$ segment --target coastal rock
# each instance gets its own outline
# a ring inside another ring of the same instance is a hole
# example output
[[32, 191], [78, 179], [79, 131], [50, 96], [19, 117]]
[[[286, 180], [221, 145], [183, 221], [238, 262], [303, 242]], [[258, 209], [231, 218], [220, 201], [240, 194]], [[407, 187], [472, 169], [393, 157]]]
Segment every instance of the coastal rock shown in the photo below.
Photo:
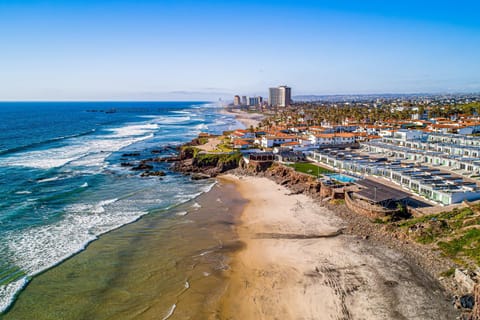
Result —
[[210, 177], [214, 177], [220, 174], [238, 167], [241, 154], [237, 153], [200, 153], [195, 149], [186, 147], [188, 148], [182, 148], [177, 161], [173, 164], [172, 169], [174, 171], [186, 174], [197, 173], [202, 173], [207, 175]]
[[140, 164], [136, 166], [131, 168], [131, 170], [136, 171], [141, 171], [143, 170], [148, 171], [153, 169], [153, 166], [145, 163], [144, 162], [140, 163]]
[[149, 151], [153, 154], [160, 154], [160, 153], [176, 151], [177, 149], [176, 147], [172, 146], [164, 146], [164, 147], [157, 149], [156, 149]]
[[459, 300], [460, 304], [461, 307], [467, 309], [473, 309], [475, 304], [475, 301], [474, 296], [469, 294], [470, 295], [465, 295], [461, 296]]
[[133, 163], [127, 162], [121, 162], [121, 166], [124, 167], [133, 167], [134, 165]]
[[468, 273], [467, 271], [464, 271], [460, 269], [455, 269], [455, 272], [454, 277], [456, 281], [461, 287], [464, 292], [469, 293], [473, 292], [475, 284], [475, 282], [472, 278]]
[[141, 174], [141, 177], [147, 177], [154, 176], [161, 177], [166, 175], [167, 174], [163, 171], [146, 171]]
[[157, 163], [166, 162], [174, 162], [183, 160], [180, 157], [175, 155], [176, 156], [165, 156], [163, 157], [151, 158], [144, 161], [149, 162], [153, 162]]
[[211, 176], [207, 174], [201, 173], [194, 173], [191, 175], [191, 179], [194, 180], [202, 180], [211, 178]]
[[269, 164], [265, 168], [258, 165], [250, 166], [243, 163], [241, 167], [241, 173], [249, 175], [262, 175], [291, 190], [292, 193], [297, 194], [303, 193], [315, 197], [321, 197], [321, 184], [315, 177], [305, 174], [297, 172], [292, 168], [277, 164]]

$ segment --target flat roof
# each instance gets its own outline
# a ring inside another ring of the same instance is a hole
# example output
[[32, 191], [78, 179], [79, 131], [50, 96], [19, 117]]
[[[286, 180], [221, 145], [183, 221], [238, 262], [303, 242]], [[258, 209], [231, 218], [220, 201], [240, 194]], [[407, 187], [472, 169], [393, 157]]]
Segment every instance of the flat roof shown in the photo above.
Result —
[[389, 187], [385, 185], [374, 181], [369, 179], [364, 179], [355, 181], [355, 184], [365, 188], [360, 191], [355, 193], [356, 196], [363, 199], [376, 203], [383, 202], [389, 200], [397, 201], [402, 200], [410, 196], [410, 194], [394, 188]]

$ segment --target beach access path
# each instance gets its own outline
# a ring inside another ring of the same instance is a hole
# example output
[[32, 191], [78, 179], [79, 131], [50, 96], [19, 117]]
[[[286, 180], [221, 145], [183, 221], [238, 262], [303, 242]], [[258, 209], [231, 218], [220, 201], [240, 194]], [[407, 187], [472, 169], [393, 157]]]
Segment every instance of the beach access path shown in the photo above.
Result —
[[240, 224], [237, 229], [240, 239], [246, 246], [232, 258], [229, 284], [220, 307], [221, 319], [421, 319], [455, 319], [456, 313], [438, 282], [402, 254], [382, 244], [342, 233], [345, 223], [336, 214], [304, 195], [291, 195], [289, 190], [265, 178], [257, 177], [239, 177], [228, 175], [221, 178], [235, 183], [239, 191], [248, 202], [242, 214]]

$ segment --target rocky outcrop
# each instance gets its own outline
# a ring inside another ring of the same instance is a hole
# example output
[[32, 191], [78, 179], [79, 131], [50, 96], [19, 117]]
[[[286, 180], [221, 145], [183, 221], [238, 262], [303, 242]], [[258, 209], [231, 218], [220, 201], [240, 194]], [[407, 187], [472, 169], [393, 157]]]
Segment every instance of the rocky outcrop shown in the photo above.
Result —
[[210, 177], [214, 177], [219, 174], [224, 173], [230, 170], [238, 168], [241, 157], [241, 153], [200, 153], [193, 151], [189, 148], [184, 148], [179, 155], [180, 160], [174, 163], [171, 170], [185, 174], [197, 174], [193, 176], [194, 179], [203, 178], [206, 176]]
[[150, 151], [152, 155], [153, 154], [159, 154], [167, 152], [173, 152], [177, 151], [177, 147], [168, 145], [157, 149], [155, 149]]
[[200, 173], [194, 173], [192, 174], [191, 175], [191, 179], [194, 180], [202, 180], [211, 178], [212, 177], [208, 174]]
[[455, 269], [454, 278], [457, 282], [459, 285], [461, 290], [466, 293], [470, 293], [474, 291], [475, 284], [475, 280], [474, 277], [476, 276], [471, 274], [467, 271], [469, 270]]
[[315, 177], [305, 174], [297, 172], [292, 168], [287, 167], [282, 165], [274, 164], [265, 172], [265, 176], [281, 185], [285, 186], [290, 189], [294, 193], [303, 193], [312, 196], [316, 197], [320, 196], [321, 184]]
[[122, 154], [122, 157], [136, 157], [140, 156], [140, 153], [138, 152], [135, 152], [131, 153], [126, 153]]
[[[238, 152], [226, 153], [205, 153], [195, 147], [204, 143], [205, 138], [199, 137], [179, 147], [166, 146], [152, 150], [151, 154], [159, 154], [168, 151], [178, 151], [178, 155], [149, 158], [136, 162], [123, 161], [120, 165], [124, 167], [131, 167], [131, 171], [142, 171], [141, 177], [157, 176], [161, 177], [166, 174], [162, 171], [156, 171], [157, 163], [172, 163], [171, 170], [182, 173], [186, 175], [192, 175], [192, 179], [197, 180], [214, 177], [220, 174], [238, 167], [242, 155]], [[135, 157], [140, 155], [140, 153], [124, 153], [122, 159], [127, 160], [129, 159], [124, 157]]]
[[153, 169], [153, 166], [143, 161], [141, 161], [138, 165], [131, 168], [131, 170], [136, 171], [148, 171]]
[[246, 175], [250, 175], [263, 176], [268, 178], [283, 186], [286, 186], [293, 194], [297, 194], [301, 193], [309, 195], [315, 198], [321, 196], [320, 192], [321, 190], [321, 184], [315, 177], [305, 174], [297, 172], [292, 168], [281, 165], [276, 163], [254, 162], [251, 161], [250, 164], [242, 163], [238, 173]]
[[249, 163], [245, 162], [242, 158], [239, 165], [240, 172], [247, 175], [255, 175], [260, 174], [264, 172], [272, 166], [273, 162], [274, 161], [254, 161], [250, 160]]
[[133, 163], [129, 162], [121, 162], [121, 166], [124, 167], [134, 167], [135, 165]]
[[152, 177], [150, 176], [161, 177], [166, 176], [166, 173], [163, 171], [146, 171], [141, 174], [141, 177]]

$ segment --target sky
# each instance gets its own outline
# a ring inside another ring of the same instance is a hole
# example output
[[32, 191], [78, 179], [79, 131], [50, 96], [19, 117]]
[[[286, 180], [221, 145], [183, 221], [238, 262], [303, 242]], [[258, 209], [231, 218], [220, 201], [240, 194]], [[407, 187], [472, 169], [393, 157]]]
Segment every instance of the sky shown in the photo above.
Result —
[[125, 1], [32, 1], [0, 0], [0, 100], [204, 100], [231, 99], [233, 95], [266, 95], [269, 87], [286, 84], [292, 87], [293, 95], [314, 94], [427, 93], [480, 92], [480, 1], [391, 0], [387, 1], [333, 0], [221, 1], [147, 0]]

